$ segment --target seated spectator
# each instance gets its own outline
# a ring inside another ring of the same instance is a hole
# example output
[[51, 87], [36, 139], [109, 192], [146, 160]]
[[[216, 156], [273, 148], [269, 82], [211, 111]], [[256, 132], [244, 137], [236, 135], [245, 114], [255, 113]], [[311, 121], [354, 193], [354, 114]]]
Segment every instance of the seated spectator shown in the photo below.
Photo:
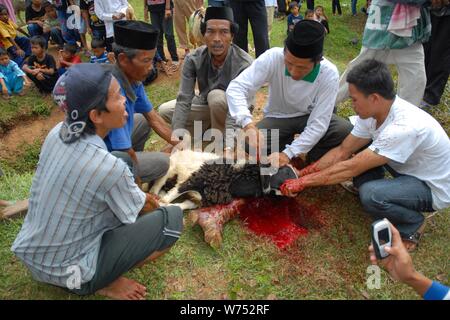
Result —
[[326, 30], [327, 34], [330, 32], [329, 28], [328, 19], [324, 11], [324, 10], [323, 6], [319, 6], [321, 5], [315, 7], [315, 14], [319, 22], [323, 25]]
[[77, 55], [78, 48], [77, 46], [72, 44], [66, 43], [64, 46], [63, 50], [59, 50], [59, 61], [58, 59], [59, 65], [58, 72], [59, 76], [60, 76], [66, 72], [68, 68], [75, 64], [77, 64], [82, 63], [82, 62], [81, 58]]
[[26, 7], [25, 15], [27, 26], [30, 36], [43, 35], [43, 22], [45, 14], [45, 10], [42, 4], [42, 0], [32, 0], [30, 5]]
[[6, 49], [11, 58], [21, 67], [24, 61], [27, 57], [31, 55], [30, 43], [29, 38], [22, 36], [17, 36], [17, 30], [25, 35], [27, 34], [20, 28], [11, 20], [9, 19], [8, 10], [4, 5], [0, 5], [0, 40], [1, 46]]
[[24, 64], [22, 68], [30, 80], [32, 80], [41, 93], [51, 93], [59, 76], [56, 71], [56, 63], [54, 58], [50, 55], [46, 53], [46, 40], [41, 36], [36, 36], [30, 39], [32, 54]]
[[106, 44], [105, 40], [101, 39], [98, 39], [94, 38], [91, 42], [91, 46], [93, 54], [90, 59], [90, 63], [110, 63], [109, 59], [108, 58], [108, 54], [106, 50]]
[[10, 98], [10, 95], [14, 94], [23, 95], [24, 93], [23, 89], [24, 85], [28, 85], [28, 81], [25, 74], [19, 67], [16, 62], [12, 61], [9, 57], [7, 51], [0, 47], [0, 90], [1, 88], [3, 98], [8, 99]]
[[303, 20], [303, 16], [299, 13], [299, 11], [301, 7], [301, 3], [295, 2], [297, 1], [292, 1], [289, 5], [290, 12], [291, 12], [288, 16], [287, 20], [288, 30], [287, 28], [287, 33], [291, 32], [294, 28], [295, 24], [300, 21]]
[[59, 49], [62, 49], [64, 44], [64, 39], [62, 35], [62, 32], [57, 15], [56, 7], [52, 3], [46, 2], [43, 6], [45, 10], [45, 16], [43, 30], [43, 35], [47, 41], [51, 39], [54, 43], [58, 45]]

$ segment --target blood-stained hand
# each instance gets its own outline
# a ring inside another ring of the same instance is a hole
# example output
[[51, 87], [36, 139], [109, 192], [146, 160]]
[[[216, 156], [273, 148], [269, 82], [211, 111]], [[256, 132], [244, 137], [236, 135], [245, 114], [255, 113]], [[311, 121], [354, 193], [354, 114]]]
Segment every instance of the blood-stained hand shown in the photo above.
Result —
[[297, 179], [290, 179], [286, 180], [280, 188], [281, 193], [286, 196], [291, 197], [295, 197], [297, 194], [305, 189], [305, 185], [303, 180], [304, 179], [301, 178]]

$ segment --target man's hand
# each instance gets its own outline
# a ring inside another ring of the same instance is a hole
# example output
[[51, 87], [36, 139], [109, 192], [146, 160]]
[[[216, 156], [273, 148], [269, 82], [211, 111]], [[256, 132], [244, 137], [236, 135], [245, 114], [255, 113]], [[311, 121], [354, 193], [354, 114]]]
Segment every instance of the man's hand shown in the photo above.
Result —
[[285, 196], [292, 197], [296, 197], [299, 192], [303, 191], [306, 187], [302, 178], [298, 178], [300, 179], [289, 179], [284, 182], [281, 186], [280, 189], [281, 193]]
[[281, 167], [287, 165], [290, 161], [289, 157], [284, 153], [282, 152], [279, 153], [277, 152], [273, 153], [268, 157], [268, 159], [273, 167]]
[[107, 58], [110, 63], [111, 64], [115, 64], [116, 62], [115, 56], [113, 52], [109, 52], [107, 55]]
[[[384, 249], [389, 253], [388, 257], [379, 262], [381, 266], [383, 266], [394, 279], [402, 282], [410, 286], [423, 297], [432, 284], [432, 280], [426, 277], [415, 270], [411, 257], [403, 243], [399, 232], [391, 223], [390, 225], [393, 239], [392, 240], [392, 247], [385, 247]], [[371, 264], [377, 264], [377, 259], [374, 252], [373, 245], [369, 246], [370, 256]]]
[[125, 18], [126, 15], [123, 13], [117, 13], [113, 15], [112, 18], [114, 20], [123, 20], [121, 19]]
[[165, 9], [165, 19], [169, 19], [172, 15], [172, 13], [170, 9]]
[[39, 72], [36, 77], [37, 79], [41, 81], [45, 80], [45, 78], [43, 74], [44, 73]]
[[158, 196], [152, 193], [146, 193], [146, 200], [143, 209], [140, 211], [143, 213], [152, 211], [158, 208], [159, 208], [159, 201], [158, 203], [159, 198]]
[[261, 156], [262, 150], [264, 147], [265, 143], [265, 139], [264, 135], [260, 132], [254, 123], [251, 123], [244, 127], [244, 130], [248, 138], [248, 142], [249, 146], [255, 149], [257, 154], [256, 155], [257, 161], [259, 162]]
[[91, 27], [88, 26], [87, 29], [87, 33], [91, 35], [93, 35], [93, 31]]
[[378, 263], [385, 268], [392, 277], [396, 280], [403, 282], [407, 282], [411, 280], [414, 276], [416, 272], [413, 265], [411, 257], [408, 252], [402, 241], [401, 237], [398, 230], [391, 224], [390, 225], [393, 239], [392, 240], [392, 247], [385, 247], [386, 252], [390, 253], [388, 257], [378, 262], [374, 250], [373, 245], [369, 245], [370, 258], [371, 262], [375, 265]]

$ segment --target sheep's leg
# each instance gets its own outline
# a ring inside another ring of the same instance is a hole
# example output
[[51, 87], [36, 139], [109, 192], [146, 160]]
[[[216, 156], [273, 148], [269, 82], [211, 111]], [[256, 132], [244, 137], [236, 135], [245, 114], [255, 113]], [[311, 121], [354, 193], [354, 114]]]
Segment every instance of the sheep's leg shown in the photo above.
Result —
[[188, 210], [190, 210], [198, 208], [198, 205], [193, 202], [189, 200], [186, 200], [181, 203], [171, 204], [169, 205], [175, 206], [179, 206], [183, 211]]
[[169, 173], [167, 174], [155, 181], [155, 182], [150, 190], [150, 194], [151, 193], [158, 195], [160, 192], [163, 186], [164, 186], [168, 179], [172, 177], [172, 175], [169, 176]]
[[166, 203], [170, 203], [177, 198], [180, 194], [178, 191], [178, 185], [176, 186], [170, 190], [169, 189], [168, 193], [160, 200]]
[[241, 205], [245, 203], [245, 199], [237, 199], [226, 205], [217, 205], [215, 206], [192, 211], [190, 215], [190, 219], [193, 224], [199, 224], [204, 232], [205, 243], [206, 242], [214, 248], [220, 248], [222, 241], [222, 234], [225, 223], [234, 218], [239, 212]]

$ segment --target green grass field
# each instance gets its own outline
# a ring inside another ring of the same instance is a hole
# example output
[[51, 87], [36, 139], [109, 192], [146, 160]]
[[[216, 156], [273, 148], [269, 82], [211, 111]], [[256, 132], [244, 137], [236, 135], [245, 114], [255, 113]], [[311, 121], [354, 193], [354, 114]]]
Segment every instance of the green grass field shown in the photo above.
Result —
[[[256, 236], [247, 230], [243, 222], [237, 219], [227, 224], [224, 231], [224, 242], [221, 249], [215, 250], [206, 245], [200, 228], [187, 225], [181, 238], [169, 253], [154, 263], [130, 272], [128, 276], [148, 286], [148, 299], [382, 299], [418, 299], [418, 295], [406, 286], [392, 281], [386, 273], [382, 273], [381, 288], [370, 290], [366, 287], [368, 260], [367, 246], [370, 240], [369, 228], [371, 222], [362, 210], [357, 198], [337, 186], [310, 189], [300, 195], [301, 200], [319, 207], [326, 225], [318, 229], [311, 229], [308, 236], [300, 238], [293, 246], [285, 250], [280, 250], [267, 239]], [[100, 299], [94, 296], [82, 298], [67, 294], [62, 290], [35, 282], [26, 269], [11, 253], [10, 248], [21, 227], [24, 218], [0, 221], [0, 299]], [[434, 216], [426, 231], [418, 251], [412, 254], [416, 269], [433, 279], [449, 283], [450, 239], [449, 235], [450, 223], [449, 210], [444, 210]], [[359, 53], [365, 18], [362, 14], [351, 18], [349, 3], [343, 3], [344, 17], [335, 17], [331, 15], [330, 1], [316, 1], [316, 5], [322, 4], [329, 16], [331, 32], [326, 38], [325, 55], [338, 66], [340, 72], [344, 71], [347, 63]], [[31, 144], [23, 144], [17, 153], [0, 160], [5, 176], [0, 179], [0, 199], [15, 200], [27, 198], [42, 141], [38, 139]], [[14, 98], [8, 102], [0, 101], [0, 128], [6, 131], [15, 125], [20, 125], [23, 118], [46, 117], [52, 107], [51, 100], [40, 96], [33, 91], [26, 97]], [[176, 96], [180, 80], [174, 79], [147, 87], [148, 96], [155, 106]], [[442, 103], [433, 113], [449, 134], [450, 130], [450, 88], [448, 84]], [[275, 20], [271, 37], [271, 46], [282, 46], [286, 30], [286, 20]], [[354, 114], [348, 102], [340, 105], [339, 114], [345, 116]], [[131, 0], [139, 17], [142, 18], [142, 1]], [[159, 138], [152, 136], [148, 145], [150, 149], [159, 144]], [[356, 37], [360, 40], [357, 46], [350, 44], [350, 40]]]

